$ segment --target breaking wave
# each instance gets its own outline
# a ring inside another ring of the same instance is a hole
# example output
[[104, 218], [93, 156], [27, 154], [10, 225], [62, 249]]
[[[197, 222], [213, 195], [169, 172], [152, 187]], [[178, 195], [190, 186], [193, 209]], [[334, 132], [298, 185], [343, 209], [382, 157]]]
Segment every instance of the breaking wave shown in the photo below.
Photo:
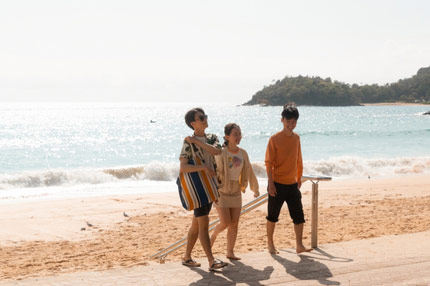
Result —
[[170, 181], [176, 179], [179, 171], [179, 163], [174, 163], [153, 162], [142, 166], [137, 166], [121, 167], [105, 169], [61, 169], [38, 171], [31, 171], [15, 174], [0, 174], [0, 189], [27, 188], [34, 188], [56, 186], [70, 186], [82, 184], [92, 184], [113, 183], [128, 180], [141, 180]]
[[430, 173], [430, 157], [409, 157], [393, 158], [389, 159], [385, 158], [379, 158], [371, 159], [354, 156], [342, 156], [328, 159], [329, 160], [306, 161], [304, 165], [304, 174], [319, 174], [338, 177], [349, 177], [354, 176], [358, 177], [367, 176], [390, 176], [398, 174], [411, 174]]
[[[59, 169], [39, 171], [31, 171], [15, 174], [0, 174], [0, 189], [5, 190], [19, 188], [35, 188], [57, 186], [72, 186], [84, 184], [97, 184], [121, 182], [126, 180], [137, 181], [141, 180], [164, 181], [174, 181], [178, 175], [179, 169], [179, 163], [152, 162], [141, 166], [131, 166], [103, 169]], [[340, 157], [335, 157], [325, 160], [319, 160], [313, 161], [309, 160], [304, 162], [304, 174], [317, 174], [336, 177], [390, 176], [398, 174], [411, 174], [430, 173], [430, 157], [407, 157], [387, 159], [385, 158], [375, 159], [371, 159], [352, 156], [342, 156]], [[253, 168], [256, 176], [262, 178], [266, 177], [264, 162], [253, 162]]]

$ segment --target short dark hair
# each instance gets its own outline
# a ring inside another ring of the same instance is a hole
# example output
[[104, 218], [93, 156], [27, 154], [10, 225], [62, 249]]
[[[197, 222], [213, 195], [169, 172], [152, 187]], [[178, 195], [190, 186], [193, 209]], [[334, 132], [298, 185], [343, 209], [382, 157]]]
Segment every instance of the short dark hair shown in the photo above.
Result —
[[299, 113], [295, 103], [294, 102], [290, 102], [286, 104], [285, 103], [283, 110], [281, 114], [283, 118], [287, 119], [291, 119], [293, 118], [297, 120], [299, 117]]
[[195, 121], [195, 114], [199, 112], [203, 113], [205, 116], [205, 113], [203, 109], [198, 107], [190, 110], [185, 114], [185, 121], [187, 125], [188, 126], [192, 129], [194, 130], [194, 129], [191, 124], [191, 123]]

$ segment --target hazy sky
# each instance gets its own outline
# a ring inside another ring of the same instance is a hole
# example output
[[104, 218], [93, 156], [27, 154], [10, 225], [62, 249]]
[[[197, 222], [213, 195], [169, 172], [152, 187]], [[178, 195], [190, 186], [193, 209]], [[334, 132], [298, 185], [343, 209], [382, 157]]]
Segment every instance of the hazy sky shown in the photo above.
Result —
[[0, 2], [0, 101], [183, 101], [243, 103], [264, 86], [282, 77], [303, 75], [327, 77], [347, 83], [380, 84], [390, 83], [414, 75], [420, 67], [430, 66], [430, 1], [346, 1], [235, 1], [176, 0], [172, 1], [108, 1], [15, 0]]

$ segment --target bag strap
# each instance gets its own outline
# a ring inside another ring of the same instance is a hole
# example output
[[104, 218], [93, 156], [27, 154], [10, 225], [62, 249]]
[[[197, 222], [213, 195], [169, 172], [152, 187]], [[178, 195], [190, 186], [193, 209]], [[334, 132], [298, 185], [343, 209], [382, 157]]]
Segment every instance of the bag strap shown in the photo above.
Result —
[[[196, 154], [195, 153], [193, 143], [190, 143], [192, 155], [193, 158], [197, 158]], [[199, 151], [200, 156], [199, 157], [201, 161], [202, 159], [202, 162], [205, 162], [204, 158], [202, 156], [204, 155], [200, 152], [202, 151]], [[195, 148], [199, 150], [201, 149], [197, 148]]]
[[196, 155], [195, 155], [193, 143], [190, 142], [190, 145], [193, 159], [194, 158], [196, 158]]

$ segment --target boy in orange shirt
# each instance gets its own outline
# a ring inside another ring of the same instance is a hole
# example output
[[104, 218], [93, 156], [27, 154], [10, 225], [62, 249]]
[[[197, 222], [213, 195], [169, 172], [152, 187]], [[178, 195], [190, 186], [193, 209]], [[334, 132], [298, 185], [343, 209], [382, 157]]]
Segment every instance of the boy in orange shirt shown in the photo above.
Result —
[[296, 252], [299, 253], [313, 251], [304, 246], [302, 240], [304, 222], [305, 222], [300, 190], [303, 167], [300, 140], [299, 135], [293, 132], [299, 117], [299, 113], [294, 103], [285, 104], [282, 114], [281, 122], [283, 123], [283, 130], [270, 137], [267, 147], [265, 159], [266, 170], [268, 179], [268, 211], [266, 228], [267, 230], [267, 240], [269, 252], [274, 254], [278, 253], [274, 245], [273, 237], [275, 228], [283, 203], [287, 203], [290, 215], [293, 221], [296, 240]]

